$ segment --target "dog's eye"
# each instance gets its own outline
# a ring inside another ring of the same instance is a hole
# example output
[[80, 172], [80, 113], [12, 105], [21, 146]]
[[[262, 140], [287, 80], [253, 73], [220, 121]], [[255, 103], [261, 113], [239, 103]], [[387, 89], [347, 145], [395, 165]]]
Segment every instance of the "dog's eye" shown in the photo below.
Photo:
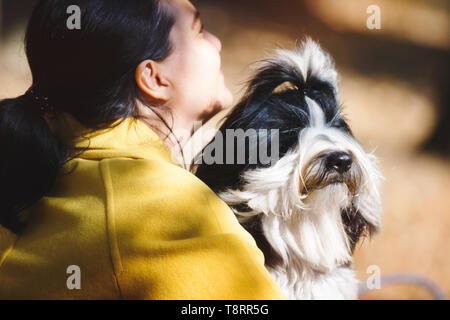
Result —
[[331, 123], [331, 127], [337, 128], [343, 130], [348, 133], [351, 134], [352, 134], [350, 129], [347, 123], [341, 118], [337, 118]]

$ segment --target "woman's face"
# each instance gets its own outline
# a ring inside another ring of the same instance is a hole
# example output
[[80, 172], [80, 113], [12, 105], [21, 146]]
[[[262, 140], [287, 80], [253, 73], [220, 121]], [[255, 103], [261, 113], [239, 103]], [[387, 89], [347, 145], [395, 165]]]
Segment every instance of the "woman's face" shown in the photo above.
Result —
[[175, 24], [171, 31], [170, 38], [173, 49], [171, 55], [162, 62], [161, 66], [171, 85], [172, 94], [167, 104], [175, 113], [182, 114], [189, 121], [206, 120], [222, 109], [230, 107], [233, 101], [232, 94], [226, 86], [221, 68], [221, 44], [220, 40], [204, 29], [197, 10], [188, 0], [164, 0], [171, 12], [175, 17]]

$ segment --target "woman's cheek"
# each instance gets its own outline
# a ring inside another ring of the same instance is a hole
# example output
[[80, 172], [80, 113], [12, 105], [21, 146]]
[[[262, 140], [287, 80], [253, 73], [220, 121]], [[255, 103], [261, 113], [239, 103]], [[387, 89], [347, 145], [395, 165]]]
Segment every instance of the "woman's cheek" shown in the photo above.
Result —
[[217, 102], [217, 100], [221, 100], [223, 94], [221, 89], [223, 81], [220, 70], [220, 55], [209, 44], [204, 42], [200, 43], [197, 42], [195, 46], [186, 46], [180, 55], [179, 68], [179, 76], [182, 80], [182, 87], [183, 104], [192, 117], [203, 113], [213, 104]]
[[188, 91], [186, 93], [186, 103], [191, 112], [193, 117], [197, 118], [199, 115], [204, 113], [217, 98], [219, 89], [218, 91], [217, 81], [214, 81], [213, 77], [211, 77], [211, 72], [206, 71], [201, 73], [197, 73], [199, 77], [194, 80], [190, 82]]
[[197, 68], [194, 72], [194, 74], [197, 74], [197, 79], [193, 82], [197, 84], [198, 88], [201, 92], [201, 94], [210, 99], [214, 99], [214, 98], [218, 93], [221, 81], [220, 68], [220, 60], [218, 62], [215, 56], [214, 56], [209, 52], [203, 52], [203, 55], [198, 55], [197, 57], [199, 60], [197, 64]]

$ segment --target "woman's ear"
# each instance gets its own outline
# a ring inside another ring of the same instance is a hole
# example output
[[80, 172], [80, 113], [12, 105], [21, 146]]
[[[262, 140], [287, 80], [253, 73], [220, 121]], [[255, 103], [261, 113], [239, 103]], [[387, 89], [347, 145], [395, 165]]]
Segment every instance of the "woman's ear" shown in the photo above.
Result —
[[154, 100], [162, 102], [167, 102], [170, 98], [170, 87], [169, 82], [164, 79], [164, 75], [161, 74], [161, 70], [158, 66], [157, 62], [150, 60], [145, 60], [139, 64], [136, 70], [135, 78], [137, 85], [144, 95]]

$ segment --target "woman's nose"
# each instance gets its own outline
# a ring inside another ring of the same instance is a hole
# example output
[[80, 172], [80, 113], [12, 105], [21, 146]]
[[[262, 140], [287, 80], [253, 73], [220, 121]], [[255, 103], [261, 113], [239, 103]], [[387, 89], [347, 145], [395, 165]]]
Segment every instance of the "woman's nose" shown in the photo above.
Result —
[[218, 52], [221, 52], [222, 48], [222, 44], [220, 40], [215, 36], [212, 34], [208, 32], [206, 32], [206, 34], [208, 38], [209, 41], [217, 48]]

